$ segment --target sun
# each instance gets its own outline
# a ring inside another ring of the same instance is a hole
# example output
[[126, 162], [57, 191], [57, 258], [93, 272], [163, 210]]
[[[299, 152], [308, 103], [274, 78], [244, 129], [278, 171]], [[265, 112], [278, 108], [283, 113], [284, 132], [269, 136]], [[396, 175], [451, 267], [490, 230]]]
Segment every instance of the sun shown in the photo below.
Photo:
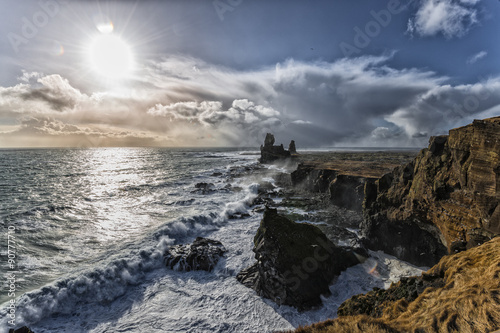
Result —
[[111, 33], [97, 35], [92, 41], [89, 48], [89, 57], [92, 70], [108, 79], [117, 79], [124, 78], [131, 74], [133, 67], [133, 55], [130, 46], [118, 36]]

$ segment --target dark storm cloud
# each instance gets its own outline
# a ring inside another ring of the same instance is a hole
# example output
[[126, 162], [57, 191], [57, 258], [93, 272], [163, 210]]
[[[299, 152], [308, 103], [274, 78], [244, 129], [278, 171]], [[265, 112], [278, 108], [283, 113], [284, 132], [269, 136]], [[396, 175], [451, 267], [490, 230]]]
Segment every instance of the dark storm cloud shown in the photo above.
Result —
[[500, 102], [500, 79], [494, 78], [474, 84], [452, 86], [444, 83], [449, 79], [431, 72], [414, 69], [395, 69], [387, 65], [393, 54], [378, 57], [368, 56], [331, 62], [304, 62], [289, 60], [271, 67], [250, 71], [240, 71], [210, 64], [194, 58], [170, 57], [149, 65], [144, 76], [136, 78], [131, 89], [133, 93], [124, 94], [117, 92], [83, 94], [60, 75], [31, 77], [16, 86], [0, 88], [0, 108], [5, 116], [15, 120], [16, 116], [49, 117], [61, 123], [50, 122], [43, 125], [25, 124], [24, 135], [29, 132], [63, 136], [68, 130], [63, 124], [95, 129], [109, 136], [119, 137], [121, 132], [142, 133], [147, 137], [156, 138], [152, 144], [216, 146], [220, 145], [259, 146], [266, 132], [274, 132], [285, 144], [292, 138], [308, 146], [334, 145], [425, 146], [428, 136], [442, 133], [475, 117], [494, 115]]

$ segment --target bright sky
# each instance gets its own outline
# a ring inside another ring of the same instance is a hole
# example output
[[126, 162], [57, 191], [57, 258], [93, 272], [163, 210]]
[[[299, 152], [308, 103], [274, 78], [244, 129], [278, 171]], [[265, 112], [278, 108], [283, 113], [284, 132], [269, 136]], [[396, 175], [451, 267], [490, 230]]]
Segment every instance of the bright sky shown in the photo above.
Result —
[[445, 134], [451, 128], [464, 125], [475, 119], [500, 115], [500, 18], [500, 0], [372, 0], [342, 1], [320, 0], [140, 0], [0, 0], [0, 147], [67, 146], [259, 146], [268, 131], [274, 133], [279, 143], [295, 139], [298, 147], [327, 146], [425, 146], [430, 135]]

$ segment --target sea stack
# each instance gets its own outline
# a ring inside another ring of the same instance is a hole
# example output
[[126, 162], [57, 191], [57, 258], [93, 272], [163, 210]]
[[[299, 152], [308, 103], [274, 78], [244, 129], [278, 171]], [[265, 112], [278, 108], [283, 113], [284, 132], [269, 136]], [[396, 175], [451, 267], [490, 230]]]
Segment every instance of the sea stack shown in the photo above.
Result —
[[[261, 153], [261, 157], [259, 161], [264, 164], [268, 164], [280, 160], [284, 160], [290, 158], [292, 154], [289, 150], [284, 150], [283, 144], [279, 145], [274, 145], [275, 141], [274, 135], [270, 133], [267, 133], [265, 138], [264, 145], [260, 147]], [[295, 151], [295, 143], [293, 139], [289, 146], [291, 146], [293, 142], [293, 148]], [[296, 155], [296, 150], [295, 153]]]
[[306, 310], [321, 304], [321, 294], [330, 294], [329, 285], [333, 278], [349, 267], [359, 263], [359, 257], [350, 250], [334, 245], [319, 228], [311, 224], [294, 222], [279, 214], [276, 209], [266, 208], [259, 228], [254, 238], [254, 250], [257, 263], [241, 271], [237, 276], [238, 281], [246, 286], [255, 290], [261, 295], [274, 301], [278, 304], [294, 306], [300, 310]]

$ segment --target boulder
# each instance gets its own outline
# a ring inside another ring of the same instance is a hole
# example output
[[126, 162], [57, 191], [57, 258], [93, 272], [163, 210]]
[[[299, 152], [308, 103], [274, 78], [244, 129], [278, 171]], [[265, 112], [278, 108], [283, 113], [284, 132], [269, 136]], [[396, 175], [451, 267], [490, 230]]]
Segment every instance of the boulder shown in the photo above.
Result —
[[260, 162], [264, 164], [273, 162], [279, 160], [283, 160], [291, 157], [290, 151], [284, 149], [283, 145], [276, 146], [274, 145], [275, 139], [271, 133], [267, 133], [265, 140], [264, 145], [260, 147], [261, 155]]
[[221, 256], [223, 256], [226, 250], [222, 243], [218, 241], [200, 237], [197, 237], [195, 241], [191, 244], [183, 245], [178, 245], [170, 247], [164, 254], [164, 264], [172, 269], [185, 271], [198, 270], [212, 271], [218, 262]]
[[215, 192], [215, 185], [212, 183], [200, 182], [195, 185], [196, 190], [195, 190], [190, 193], [209, 194]]
[[255, 290], [262, 296], [269, 298], [279, 304], [291, 305], [301, 310], [305, 310], [321, 304], [320, 294], [330, 294], [329, 285], [333, 278], [349, 267], [360, 262], [358, 257], [351, 251], [334, 245], [324, 234], [320, 229], [313, 225], [304, 223], [296, 223], [278, 214], [276, 209], [266, 208], [259, 228], [254, 238], [254, 251], [257, 262], [250, 267], [241, 271], [237, 276], [238, 281]]
[[428, 148], [422, 150], [412, 162], [396, 168], [376, 181], [368, 182], [365, 187], [364, 218], [361, 228], [367, 247], [377, 250], [381, 250], [418, 265], [433, 266], [444, 254], [451, 254], [482, 244], [500, 233], [500, 117], [483, 120], [475, 120], [471, 125], [451, 130], [448, 136], [431, 137]]

